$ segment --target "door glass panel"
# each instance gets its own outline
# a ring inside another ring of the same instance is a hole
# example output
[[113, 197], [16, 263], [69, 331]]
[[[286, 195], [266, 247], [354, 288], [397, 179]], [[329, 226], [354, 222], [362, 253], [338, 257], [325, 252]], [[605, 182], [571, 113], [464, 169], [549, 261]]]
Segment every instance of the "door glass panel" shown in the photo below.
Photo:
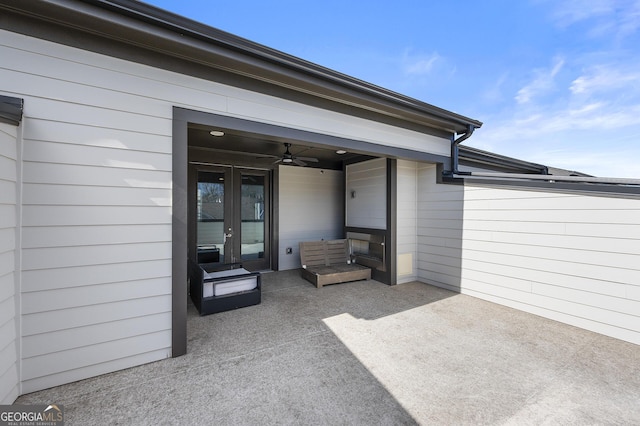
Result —
[[223, 172], [198, 172], [196, 213], [197, 217], [197, 249], [198, 263], [205, 263], [224, 262], [224, 216], [225, 212], [224, 205], [224, 182], [225, 177]]
[[242, 175], [241, 192], [241, 260], [246, 261], [251, 260], [264, 259], [265, 255], [265, 176]]

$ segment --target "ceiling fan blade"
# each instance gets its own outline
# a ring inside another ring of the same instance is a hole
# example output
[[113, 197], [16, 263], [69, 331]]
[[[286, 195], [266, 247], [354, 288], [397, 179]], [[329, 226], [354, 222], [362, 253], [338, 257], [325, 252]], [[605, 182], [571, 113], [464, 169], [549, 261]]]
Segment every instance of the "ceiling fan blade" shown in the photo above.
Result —
[[304, 166], [303, 167], [307, 165], [303, 160], [302, 162], [299, 158], [295, 158], [294, 160], [293, 158], [293, 163], [294, 163], [300, 166]]
[[282, 162], [282, 158], [281, 158], [277, 160], [272, 163], [273, 164], [277, 164], [281, 162]]
[[315, 162], [313, 163], [320, 161], [316, 158], [310, 157], [295, 157], [298, 159], [309, 162]]

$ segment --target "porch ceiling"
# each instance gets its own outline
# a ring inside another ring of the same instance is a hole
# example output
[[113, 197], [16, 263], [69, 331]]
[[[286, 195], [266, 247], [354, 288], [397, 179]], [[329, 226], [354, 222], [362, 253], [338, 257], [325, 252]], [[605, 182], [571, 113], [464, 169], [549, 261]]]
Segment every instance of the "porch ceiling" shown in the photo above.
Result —
[[[308, 167], [337, 170], [341, 170], [344, 163], [367, 160], [375, 157], [363, 152], [357, 152], [349, 151], [343, 154], [335, 152], [342, 147], [331, 147], [315, 145], [308, 142], [303, 142], [293, 139], [273, 137], [267, 137], [242, 131], [209, 126], [192, 124], [188, 130], [189, 147], [200, 150], [215, 151], [221, 159], [235, 160], [244, 163], [251, 163], [256, 166], [266, 168], [272, 167], [277, 160], [281, 158], [285, 150], [284, 143], [291, 143], [290, 152], [293, 156], [317, 158], [318, 162], [306, 162]], [[217, 137], [210, 134], [210, 130], [220, 130], [224, 132], [223, 136]]]

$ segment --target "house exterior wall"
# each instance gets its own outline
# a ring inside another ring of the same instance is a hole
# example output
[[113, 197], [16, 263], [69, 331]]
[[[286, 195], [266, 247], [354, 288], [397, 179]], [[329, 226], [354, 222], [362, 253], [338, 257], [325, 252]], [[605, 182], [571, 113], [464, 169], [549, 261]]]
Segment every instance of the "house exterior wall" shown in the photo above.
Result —
[[[24, 98], [23, 145], [22, 251], [21, 294], [22, 393], [26, 393], [171, 356], [172, 144], [172, 108], [176, 106], [377, 144], [424, 150], [441, 155], [448, 154], [448, 140], [278, 98], [90, 52], [10, 32], [0, 30], [0, 55], [4, 62], [0, 74], [0, 94]], [[281, 223], [283, 241], [291, 238]], [[282, 264], [296, 257], [286, 256]]]
[[[301, 268], [299, 248], [299, 243], [303, 241], [328, 240], [332, 239], [343, 238], [344, 210], [343, 194], [344, 190], [344, 175], [343, 171], [327, 170], [321, 171], [317, 169], [287, 166], [280, 165], [279, 170], [279, 204], [278, 208], [279, 220], [279, 270], [285, 270]], [[287, 248], [293, 249], [291, 254], [286, 253]]]
[[416, 162], [404, 160], [397, 160], [397, 211], [396, 216], [397, 224], [396, 228], [397, 236], [396, 244], [397, 248], [397, 258], [396, 262], [397, 284], [414, 281], [418, 278], [416, 265], [417, 261], [417, 201], [418, 193], [417, 189], [418, 165]]
[[17, 324], [19, 320], [16, 307], [16, 286], [17, 280], [16, 261], [18, 256], [16, 243], [17, 239], [18, 223], [17, 211], [18, 205], [18, 127], [0, 122], [0, 404], [11, 404], [19, 394], [18, 361], [18, 351], [19, 339], [17, 333]]
[[386, 229], [387, 225], [386, 207], [387, 203], [387, 165], [385, 157], [347, 165], [346, 169], [346, 226], [379, 229]]
[[437, 169], [436, 165], [419, 164], [417, 181], [417, 272], [419, 279], [427, 283], [457, 291], [461, 291], [461, 270], [463, 215], [463, 203], [464, 191], [462, 186], [437, 184]]
[[419, 224], [420, 278], [426, 282], [460, 291], [464, 293], [624, 340], [640, 344], [640, 266], [637, 261], [640, 254], [640, 198], [604, 194], [552, 191], [468, 183], [464, 186], [436, 184], [435, 167], [421, 168], [420, 181]]

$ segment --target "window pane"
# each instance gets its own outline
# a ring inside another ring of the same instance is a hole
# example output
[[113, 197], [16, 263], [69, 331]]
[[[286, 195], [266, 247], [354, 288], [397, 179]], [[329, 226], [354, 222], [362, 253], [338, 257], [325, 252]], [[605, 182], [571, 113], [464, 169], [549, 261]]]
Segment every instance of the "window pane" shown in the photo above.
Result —
[[242, 176], [241, 195], [241, 233], [242, 237], [241, 246], [241, 260], [247, 260], [262, 259], [265, 255], [265, 245], [264, 241], [265, 223], [265, 204], [264, 200], [265, 190], [264, 184], [265, 180], [264, 176]]
[[200, 172], [197, 188], [197, 244], [199, 263], [224, 262], [224, 173]]

